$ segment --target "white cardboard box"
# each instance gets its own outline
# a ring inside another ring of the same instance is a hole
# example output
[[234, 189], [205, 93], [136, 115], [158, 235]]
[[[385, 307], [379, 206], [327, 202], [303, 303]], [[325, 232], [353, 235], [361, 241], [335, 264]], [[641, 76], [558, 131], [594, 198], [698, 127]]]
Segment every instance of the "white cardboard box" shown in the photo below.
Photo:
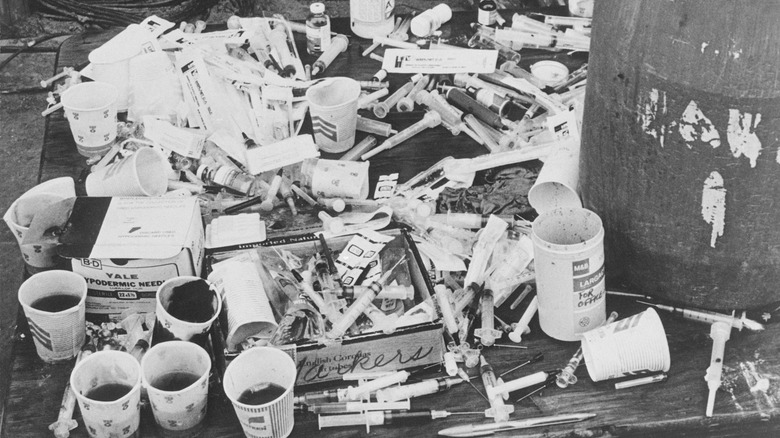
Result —
[[97, 197], [81, 197], [76, 199], [63, 233], [60, 237], [59, 256], [71, 259], [72, 270], [85, 278], [88, 286], [87, 307], [87, 319], [94, 322], [117, 320], [124, 313], [154, 313], [157, 287], [169, 278], [186, 275], [200, 276], [204, 252], [203, 246], [204, 234], [199, 207], [196, 198]]

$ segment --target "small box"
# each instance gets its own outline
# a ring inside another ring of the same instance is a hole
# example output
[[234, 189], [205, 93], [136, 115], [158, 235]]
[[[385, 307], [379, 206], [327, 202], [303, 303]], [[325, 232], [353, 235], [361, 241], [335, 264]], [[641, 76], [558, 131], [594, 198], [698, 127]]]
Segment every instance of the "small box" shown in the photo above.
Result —
[[72, 270], [85, 278], [88, 286], [86, 305], [87, 319], [94, 322], [116, 321], [124, 313], [154, 313], [157, 288], [166, 280], [178, 276], [200, 276], [204, 254], [204, 235], [199, 206], [195, 198], [97, 197], [78, 197], [75, 201], [60, 239], [58, 254], [62, 257], [71, 259]]
[[[348, 335], [335, 342], [310, 341], [282, 348], [290, 353], [296, 363], [298, 371], [296, 387], [341, 379], [346, 373], [391, 371], [418, 367], [442, 362], [446, 349], [444, 344], [441, 320], [437, 320], [399, 328], [389, 335], [379, 331], [352, 336]], [[415, 290], [415, 304], [431, 299], [432, 287], [427, 273], [423, 270], [420, 255], [410, 235], [406, 231], [392, 230], [382, 233], [398, 237], [393, 243], [398, 243], [405, 253], [410, 282]], [[309, 235], [286, 239], [297, 243], [275, 245], [277, 250], [283, 249], [300, 256], [312, 254], [316, 237]], [[349, 235], [329, 239], [328, 244], [332, 250], [342, 250], [353, 236]], [[258, 252], [261, 260], [276, 251], [265, 241], [263, 246], [247, 250]], [[232, 251], [228, 253], [210, 255], [207, 263], [222, 260], [237, 253]], [[273, 281], [268, 273], [261, 273], [264, 283]], [[267, 290], [274, 289], [274, 285], [268, 284]], [[228, 352], [228, 360], [236, 354]]]

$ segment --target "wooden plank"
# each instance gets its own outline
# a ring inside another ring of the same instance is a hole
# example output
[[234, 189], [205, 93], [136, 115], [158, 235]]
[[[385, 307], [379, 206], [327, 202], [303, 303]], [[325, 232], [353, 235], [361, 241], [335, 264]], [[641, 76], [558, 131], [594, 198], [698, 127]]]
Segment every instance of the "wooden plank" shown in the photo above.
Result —
[[10, 25], [28, 17], [30, 13], [30, 2], [26, 0], [0, 0], [0, 22], [6, 25]]

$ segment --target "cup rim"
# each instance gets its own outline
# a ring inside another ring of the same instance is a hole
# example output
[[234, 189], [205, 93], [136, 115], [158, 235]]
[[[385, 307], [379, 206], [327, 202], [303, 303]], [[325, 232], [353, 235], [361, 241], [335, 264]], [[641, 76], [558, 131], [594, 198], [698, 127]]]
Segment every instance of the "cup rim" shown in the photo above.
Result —
[[[122, 402], [130, 399], [141, 386], [141, 372], [140, 363], [131, 355], [126, 352], [115, 350], [105, 350], [92, 353], [77, 363], [74, 367], [69, 378], [69, 383], [73, 392], [78, 399], [87, 400], [91, 403], [101, 406]], [[90, 361], [94, 361], [96, 357], [107, 356], [110, 355], [122, 355], [126, 360], [124, 361], [133, 363], [137, 370], [137, 378], [130, 391], [126, 394], [116, 400], [110, 401], [104, 401], [94, 400], [79, 392], [76, 388], [74, 377], [77, 371], [81, 369], [84, 365]]]
[[[211, 360], [205, 349], [194, 343], [188, 341], [176, 340], [172, 340], [170, 341], [162, 342], [151, 347], [144, 355], [141, 360], [140, 365], [141, 380], [142, 384], [147, 390], [151, 389], [158, 392], [166, 394], [175, 394], [183, 392], [200, 383], [204, 378], [208, 379], [212, 370]], [[179, 390], [171, 391], [160, 389], [152, 385], [146, 378], [145, 365], [147, 363], [147, 359], [154, 350], [166, 347], [170, 347], [173, 345], [188, 348], [192, 347], [197, 348], [197, 354], [204, 357], [207, 368], [204, 374], [200, 376], [197, 380], [188, 386]]]
[[[18, 302], [22, 305], [25, 313], [30, 313], [42, 316], [60, 316], [73, 313], [74, 309], [78, 309], [84, 304], [88, 294], [88, 287], [86, 281], [82, 276], [71, 271], [55, 269], [41, 272], [32, 275], [20, 285], [17, 295]], [[26, 296], [23, 301], [22, 293], [25, 285], [30, 288], [29, 283], [34, 277], [36, 280], [45, 277], [53, 277], [59, 275], [66, 275], [79, 282], [81, 293], [80, 300], [78, 304], [58, 312], [49, 312], [33, 308], [31, 303], [27, 303]]]
[[[197, 276], [177, 276], [168, 279], [159, 286], [155, 295], [155, 301], [156, 307], [160, 308], [166, 314], [164, 315], [178, 322], [196, 325], [211, 325], [221, 313], [222, 309], [222, 305], [223, 298], [219, 292], [210, 281]], [[170, 314], [163, 304], [160, 299], [160, 292], [162, 289], [170, 284], [177, 283], [186, 283], [196, 280], [200, 280], [205, 282], [209, 285], [209, 289], [214, 293], [217, 303], [217, 308], [214, 313], [214, 314], [208, 321], [196, 323], [182, 320], [179, 319]]]
[[[348, 77], [333, 77], [325, 80], [310, 87], [306, 91], [306, 98], [309, 103], [310, 109], [315, 106], [318, 110], [325, 111], [332, 111], [351, 104], [356, 103], [360, 95], [360, 84], [355, 80]], [[313, 89], [321, 88], [337, 82], [348, 82], [355, 90], [355, 94], [354, 98], [347, 99], [346, 101], [333, 105], [321, 105], [313, 102], [310, 96], [310, 91]]]
[[[542, 246], [545, 250], [566, 253], [578, 252], [602, 241], [605, 233], [602, 219], [595, 212], [583, 207], [559, 207], [542, 213], [532, 222], [532, 239], [535, 245]], [[585, 238], [581, 242], [569, 243], [558, 243], [541, 234], [540, 229], [546, 221], [551, 220], [556, 216], [562, 214], [578, 214], [586, 221], [599, 226], [598, 230]]]
[[[64, 108], [73, 111], [99, 111], [109, 107], [114, 104], [116, 104], [119, 98], [119, 90], [113, 85], [107, 82], [93, 81], [88, 82], [83, 82], [75, 85], [67, 89], [61, 96], [61, 102]], [[108, 103], [100, 106], [89, 108], [83, 108], [70, 105], [67, 103], [69, 96], [85, 88], [93, 88], [95, 87], [102, 87], [109, 92], [112, 93], [113, 99]]]
[[[267, 407], [285, 398], [294, 388], [297, 377], [297, 369], [292, 380], [281, 395], [272, 401], [263, 404], [255, 405], [251, 405], [240, 402], [229, 395], [225, 386], [227, 385], [227, 380], [223, 377], [222, 382], [223, 392], [233, 404], [245, 410], [262, 409]], [[243, 356], [248, 357], [251, 355], [260, 355], [265, 356], [267, 352], [273, 350], [273, 354], [279, 354], [283, 355], [290, 360], [292, 366], [295, 370], [295, 362], [288, 354], [281, 349], [267, 346], [257, 346], [249, 349], [240, 354], [229, 364], [225, 371], [225, 375], [229, 371], [231, 366], [239, 359]], [[245, 358], [244, 360], [249, 360]]]

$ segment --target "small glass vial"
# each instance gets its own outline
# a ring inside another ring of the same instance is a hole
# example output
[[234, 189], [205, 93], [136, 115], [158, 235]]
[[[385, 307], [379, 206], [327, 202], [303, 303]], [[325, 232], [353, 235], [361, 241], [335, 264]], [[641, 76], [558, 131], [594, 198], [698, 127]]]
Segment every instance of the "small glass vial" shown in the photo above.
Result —
[[307, 52], [312, 55], [319, 54], [327, 50], [330, 44], [330, 36], [331, 32], [330, 19], [325, 13], [325, 4], [318, 2], [310, 4], [310, 13], [306, 21]]
[[203, 165], [198, 168], [197, 175], [203, 181], [208, 184], [213, 184], [232, 189], [243, 194], [248, 195], [252, 192], [254, 180], [252, 177], [234, 169], [229, 168], [225, 166], [221, 166], [213, 168]]

